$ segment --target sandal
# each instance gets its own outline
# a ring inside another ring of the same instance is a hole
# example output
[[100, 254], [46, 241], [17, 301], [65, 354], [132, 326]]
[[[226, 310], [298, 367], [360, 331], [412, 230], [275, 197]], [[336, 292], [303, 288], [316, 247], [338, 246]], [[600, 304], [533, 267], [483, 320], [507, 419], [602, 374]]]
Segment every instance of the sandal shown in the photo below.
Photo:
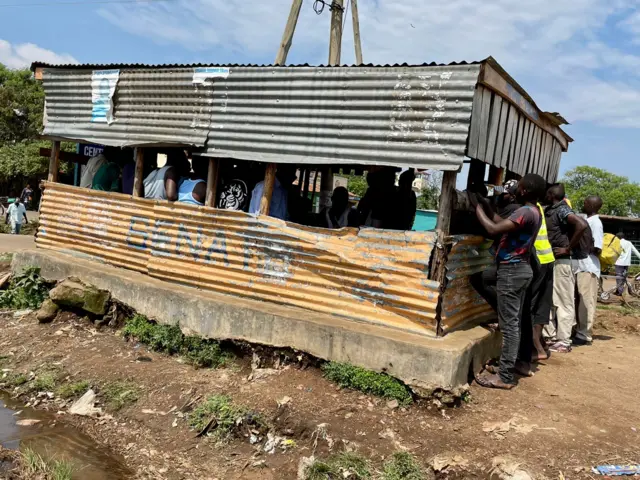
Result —
[[570, 353], [572, 349], [570, 345], [567, 345], [563, 343], [557, 342], [549, 347], [550, 352], [561, 353]]
[[508, 384], [503, 382], [497, 374], [493, 374], [486, 376], [478, 375], [476, 378], [476, 382], [481, 386], [487, 388], [510, 390], [516, 386], [513, 384]]

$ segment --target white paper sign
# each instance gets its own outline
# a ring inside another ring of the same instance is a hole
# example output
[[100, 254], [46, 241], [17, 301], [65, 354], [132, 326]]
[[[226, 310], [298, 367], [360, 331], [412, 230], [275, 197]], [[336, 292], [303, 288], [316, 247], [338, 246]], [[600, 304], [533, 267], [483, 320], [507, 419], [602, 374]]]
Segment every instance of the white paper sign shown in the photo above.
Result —
[[194, 69], [193, 80], [191, 81], [195, 84], [203, 85], [212, 84], [214, 78], [227, 78], [229, 74], [230, 70], [228, 67], [198, 67]]
[[113, 102], [113, 98], [119, 78], [119, 70], [96, 70], [92, 72], [92, 79], [91, 83], [92, 89], [92, 122], [101, 123], [106, 123], [110, 124], [114, 122], [113, 113], [114, 109]]

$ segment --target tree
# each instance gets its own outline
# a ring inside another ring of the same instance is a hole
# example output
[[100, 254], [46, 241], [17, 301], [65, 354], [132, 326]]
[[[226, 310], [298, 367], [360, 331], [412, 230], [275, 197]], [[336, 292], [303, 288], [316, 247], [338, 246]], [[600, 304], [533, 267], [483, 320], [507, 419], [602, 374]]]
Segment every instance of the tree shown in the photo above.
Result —
[[640, 217], [640, 184], [630, 181], [627, 177], [619, 176], [605, 170], [588, 166], [579, 166], [567, 172], [561, 182], [564, 183], [567, 196], [576, 210], [580, 210], [585, 198], [590, 195], [599, 195], [603, 201], [603, 206], [600, 213], [607, 215]]
[[442, 179], [442, 173], [438, 171], [431, 171], [428, 179], [425, 185], [423, 185], [420, 195], [417, 199], [417, 208], [424, 210], [437, 210], [440, 196]]
[[368, 188], [368, 186], [365, 175], [348, 175], [348, 191], [361, 198], [364, 196]]
[[33, 77], [32, 73], [28, 70], [10, 70], [0, 63], [0, 144], [13, 143], [37, 137], [42, 130], [42, 125], [44, 109], [44, 92], [42, 87]]

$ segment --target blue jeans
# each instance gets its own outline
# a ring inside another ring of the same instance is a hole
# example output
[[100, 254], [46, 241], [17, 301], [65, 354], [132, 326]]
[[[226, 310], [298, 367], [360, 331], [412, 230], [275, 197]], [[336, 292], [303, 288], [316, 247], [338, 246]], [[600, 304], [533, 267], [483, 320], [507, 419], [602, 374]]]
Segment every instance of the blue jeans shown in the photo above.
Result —
[[22, 225], [21, 223], [17, 223], [11, 222], [12, 230], [11, 234], [20, 234], [21, 229]]
[[514, 383], [515, 379], [513, 372], [518, 355], [520, 343], [522, 314], [524, 305], [525, 296], [533, 276], [531, 266], [526, 262], [507, 264], [498, 264], [497, 273], [497, 309], [499, 325], [502, 335], [502, 349], [499, 363], [500, 377], [504, 383]]

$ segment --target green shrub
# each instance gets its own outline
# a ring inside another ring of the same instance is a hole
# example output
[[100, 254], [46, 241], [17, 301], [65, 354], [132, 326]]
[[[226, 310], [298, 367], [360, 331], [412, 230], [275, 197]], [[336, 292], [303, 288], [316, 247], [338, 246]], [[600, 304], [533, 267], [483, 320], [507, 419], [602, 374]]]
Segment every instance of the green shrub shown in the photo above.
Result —
[[103, 386], [102, 393], [108, 406], [114, 411], [118, 411], [125, 407], [133, 404], [138, 400], [139, 392], [139, 388], [133, 383], [126, 381], [115, 381]]
[[192, 336], [185, 336], [178, 325], [164, 325], [151, 322], [145, 317], [139, 314], [126, 321], [123, 334], [126, 339], [135, 339], [141, 343], [148, 345], [152, 350], [171, 355], [178, 354], [184, 356], [189, 363], [197, 367], [211, 367], [216, 368], [225, 365], [229, 359], [229, 355], [222, 350], [218, 341]]
[[234, 434], [249, 425], [260, 430], [265, 428], [265, 423], [260, 415], [251, 411], [245, 407], [234, 403], [230, 397], [222, 395], [211, 395], [191, 412], [187, 416], [188, 425], [193, 429], [200, 432], [207, 426], [212, 419], [216, 419], [208, 434], [218, 440], [226, 440]]
[[325, 460], [317, 460], [305, 471], [305, 480], [336, 480], [346, 478], [357, 480], [363, 480], [371, 478], [370, 465], [367, 459], [355, 453], [348, 453], [344, 452], [332, 456]]
[[36, 267], [28, 267], [22, 273], [15, 275], [11, 280], [7, 289], [0, 293], [0, 307], [15, 309], [38, 309], [47, 297], [51, 285], [40, 276], [40, 268]]
[[90, 383], [85, 380], [73, 383], [69, 383], [62, 385], [57, 389], [56, 393], [59, 397], [67, 399], [81, 397], [90, 387]]
[[412, 455], [406, 452], [397, 452], [384, 464], [382, 480], [428, 480], [429, 476]]
[[396, 399], [400, 404], [405, 405], [412, 403], [412, 396], [408, 388], [400, 381], [388, 375], [368, 370], [348, 364], [335, 362], [328, 362], [323, 365], [322, 369], [326, 377], [330, 380], [345, 388], [349, 388], [385, 398], [392, 399]]

